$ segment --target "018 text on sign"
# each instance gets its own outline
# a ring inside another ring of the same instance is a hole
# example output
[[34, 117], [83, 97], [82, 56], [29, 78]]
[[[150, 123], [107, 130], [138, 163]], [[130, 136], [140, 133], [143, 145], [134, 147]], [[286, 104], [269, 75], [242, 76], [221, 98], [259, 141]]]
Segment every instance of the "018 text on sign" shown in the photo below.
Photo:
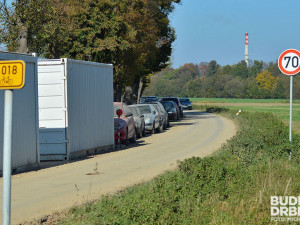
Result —
[[0, 89], [22, 89], [25, 83], [25, 64], [23, 61], [19, 60], [14, 60], [16, 61], [0, 61]]

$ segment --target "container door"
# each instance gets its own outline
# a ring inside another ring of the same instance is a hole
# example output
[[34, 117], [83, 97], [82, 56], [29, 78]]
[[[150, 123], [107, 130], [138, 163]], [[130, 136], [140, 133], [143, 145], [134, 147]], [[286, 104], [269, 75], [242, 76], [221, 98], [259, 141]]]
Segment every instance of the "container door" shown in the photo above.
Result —
[[66, 115], [67, 111], [66, 108], [65, 71], [65, 64], [57, 62], [57, 64], [39, 64], [38, 68], [39, 106], [39, 111], [40, 143], [40, 147], [41, 161], [50, 160], [63, 160], [67, 159], [67, 149], [66, 126]]

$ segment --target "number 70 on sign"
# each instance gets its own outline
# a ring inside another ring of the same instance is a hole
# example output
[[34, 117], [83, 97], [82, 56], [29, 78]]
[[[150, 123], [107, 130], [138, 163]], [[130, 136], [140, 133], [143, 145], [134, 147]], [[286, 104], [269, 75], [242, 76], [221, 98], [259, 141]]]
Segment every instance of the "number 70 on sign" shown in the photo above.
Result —
[[282, 73], [283, 73], [290, 76], [293, 75], [294, 75], [300, 72], [300, 53], [298, 50], [292, 49], [288, 49], [281, 53], [281, 54], [278, 61], [278, 66]]

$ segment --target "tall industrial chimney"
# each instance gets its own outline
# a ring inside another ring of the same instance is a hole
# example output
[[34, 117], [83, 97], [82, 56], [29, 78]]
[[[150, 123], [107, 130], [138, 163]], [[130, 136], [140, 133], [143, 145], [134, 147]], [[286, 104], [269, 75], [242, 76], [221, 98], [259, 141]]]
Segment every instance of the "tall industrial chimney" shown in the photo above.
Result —
[[249, 63], [248, 52], [248, 32], [246, 32], [245, 35], [245, 61], [247, 65], [247, 67], [249, 67]]

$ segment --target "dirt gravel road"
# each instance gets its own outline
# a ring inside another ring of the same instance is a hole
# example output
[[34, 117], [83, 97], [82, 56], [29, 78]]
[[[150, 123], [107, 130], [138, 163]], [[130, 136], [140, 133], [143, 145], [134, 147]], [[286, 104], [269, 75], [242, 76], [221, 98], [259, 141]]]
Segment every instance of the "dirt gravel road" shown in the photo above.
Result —
[[[19, 174], [12, 177], [12, 224], [17, 224], [39, 218], [57, 211], [61, 211], [100, 197], [105, 194], [109, 194], [114, 193], [126, 187], [149, 180], [165, 171], [176, 168], [177, 160], [182, 160], [194, 156], [203, 157], [212, 153], [235, 134], [235, 127], [233, 122], [225, 118], [210, 114], [198, 111], [188, 111], [180, 122], [172, 123], [170, 128], [162, 133], [149, 136], [138, 140], [136, 144], [124, 149], [106, 154], [98, 155], [92, 158], [26, 173]], [[2, 177], [0, 191], [2, 194]]]

